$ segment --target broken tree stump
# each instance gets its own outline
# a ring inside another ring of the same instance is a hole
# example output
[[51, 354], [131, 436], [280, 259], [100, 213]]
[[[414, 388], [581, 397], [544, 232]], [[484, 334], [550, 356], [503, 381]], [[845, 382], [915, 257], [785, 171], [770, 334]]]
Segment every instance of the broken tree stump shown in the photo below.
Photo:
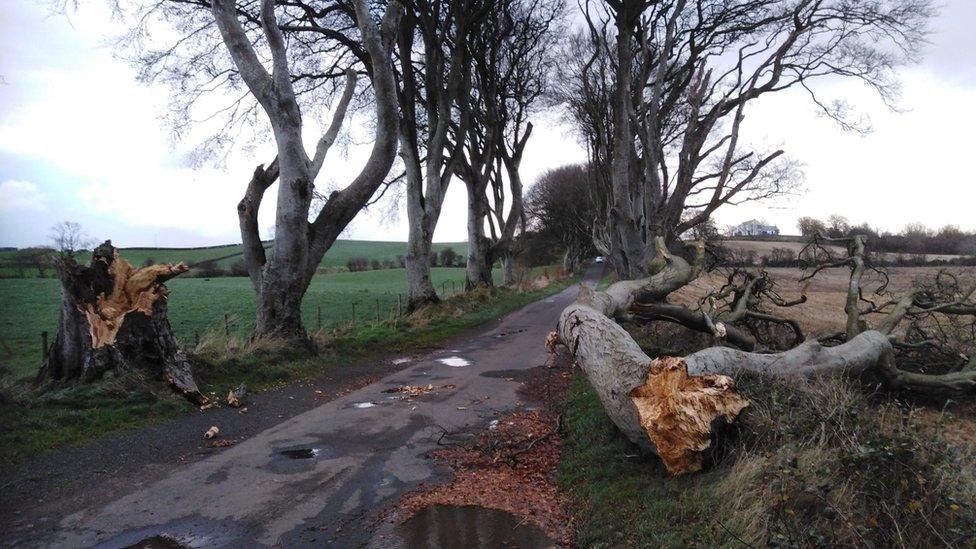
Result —
[[195, 404], [205, 401], [196, 384], [190, 364], [174, 336], [167, 314], [167, 289], [164, 282], [188, 270], [184, 263], [154, 265], [137, 269], [120, 257], [118, 249], [108, 240], [94, 249], [89, 266], [80, 265], [71, 258], [58, 258], [56, 266], [62, 289], [59, 325], [53, 343], [47, 352], [37, 377], [37, 383], [58, 386], [70, 383], [92, 383], [101, 379], [107, 374], [142, 373], [147, 379], [164, 381]]

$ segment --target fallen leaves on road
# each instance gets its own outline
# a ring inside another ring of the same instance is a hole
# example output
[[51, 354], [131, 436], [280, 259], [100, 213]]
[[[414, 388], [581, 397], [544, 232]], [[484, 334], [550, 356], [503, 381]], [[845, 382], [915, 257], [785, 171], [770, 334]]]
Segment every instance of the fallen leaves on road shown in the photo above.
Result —
[[223, 438], [219, 439], [213, 440], [207, 444], [212, 448], [221, 448], [233, 446], [237, 442], [230, 439]]
[[382, 391], [385, 393], [401, 394], [407, 397], [416, 397], [433, 391], [439, 389], [454, 389], [457, 387], [453, 384], [448, 384], [436, 387], [429, 383], [427, 386], [422, 386], [404, 385]]

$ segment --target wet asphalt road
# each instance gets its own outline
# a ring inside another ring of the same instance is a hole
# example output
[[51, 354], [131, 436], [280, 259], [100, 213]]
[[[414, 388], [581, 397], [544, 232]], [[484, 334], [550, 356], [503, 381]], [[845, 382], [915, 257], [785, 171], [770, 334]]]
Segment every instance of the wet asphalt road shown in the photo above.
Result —
[[[124, 547], [164, 532], [191, 547], [333, 546], [346, 547], [402, 545], [394, 530], [381, 520], [382, 509], [419, 484], [441, 481], [450, 473], [425, 457], [445, 431], [458, 435], [477, 432], [493, 419], [522, 405], [516, 393], [519, 383], [512, 370], [526, 370], [546, 362], [545, 337], [554, 328], [559, 313], [579, 291], [575, 285], [554, 296], [535, 302], [505, 317], [491, 329], [455, 343], [452, 347], [418, 358], [405, 369], [270, 427], [226, 450], [175, 470], [162, 478], [144, 485], [136, 474], [128, 486], [125, 479], [113, 478], [114, 483], [125, 487], [114, 500], [64, 516], [47, 518], [43, 530], [18, 532], [15, 540], [0, 536], [19, 547]], [[408, 401], [383, 391], [402, 385], [435, 386], [431, 392]], [[583, 280], [593, 287], [602, 271], [602, 264], [589, 268]]]

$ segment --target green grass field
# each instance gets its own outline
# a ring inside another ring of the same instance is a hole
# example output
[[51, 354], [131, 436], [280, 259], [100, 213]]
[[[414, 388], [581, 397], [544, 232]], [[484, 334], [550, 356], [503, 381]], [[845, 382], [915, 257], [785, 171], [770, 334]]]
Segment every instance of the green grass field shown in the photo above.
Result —
[[[231, 336], [246, 336], [253, 327], [255, 302], [250, 280], [246, 278], [227, 277], [210, 279], [196, 278], [177, 278], [166, 283], [170, 289], [170, 319], [177, 337], [186, 345], [193, 346], [198, 336], [204, 337], [210, 330], [222, 336], [228, 327]], [[8, 366], [13, 377], [31, 376], [36, 372], [41, 360], [41, 331], [55, 332], [58, 320], [59, 282], [54, 278], [0, 279], [0, 363]], [[404, 269], [389, 269], [351, 273], [347, 272], [319, 275], [314, 278], [304, 300], [303, 317], [308, 330], [318, 329], [318, 312], [321, 307], [323, 329], [351, 324], [354, 305], [358, 325], [374, 323], [378, 307], [381, 320], [387, 319], [397, 306], [398, 295], [407, 292]], [[463, 268], [432, 268], [432, 279], [438, 291], [451, 295], [463, 289], [465, 273]], [[496, 281], [500, 281], [500, 271], [496, 271]], [[225, 328], [225, 314], [230, 322]]]
[[[219, 267], [226, 268], [234, 263], [242, 260], [242, 246], [238, 244], [208, 248], [121, 248], [121, 255], [136, 267], [142, 264], [148, 259], [152, 259], [155, 263], [173, 263], [182, 261], [191, 265], [208, 260], [216, 260]], [[345, 267], [348, 259], [361, 257], [371, 260], [375, 259], [379, 261], [394, 260], [399, 256], [405, 255], [407, 246], [406, 242], [347, 240], [337, 240], [323, 258], [321, 265], [325, 267]], [[0, 276], [20, 276], [15, 270], [7, 265], [13, 258], [16, 252], [3, 249], [0, 253]], [[467, 254], [467, 242], [435, 243], [432, 249], [437, 252], [450, 246], [461, 258]], [[26, 268], [23, 276], [36, 277], [36, 270]], [[79, 254], [79, 262], [88, 262], [89, 253]], [[48, 277], [54, 271], [48, 269]]]

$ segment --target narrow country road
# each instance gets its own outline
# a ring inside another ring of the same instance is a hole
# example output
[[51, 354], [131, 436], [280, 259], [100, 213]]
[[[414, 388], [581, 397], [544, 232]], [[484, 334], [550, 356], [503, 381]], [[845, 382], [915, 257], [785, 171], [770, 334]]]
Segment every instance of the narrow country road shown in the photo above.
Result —
[[[545, 363], [544, 341], [562, 309], [571, 302], [579, 289], [575, 285], [556, 295], [531, 304], [505, 317], [489, 330], [453, 344], [450, 348], [417, 358], [406, 368], [261, 431], [232, 447], [198, 461], [173, 468], [166, 476], [145, 483], [139, 475], [111, 480], [119, 487], [110, 500], [67, 515], [43, 517], [10, 539], [10, 532], [0, 534], [0, 545], [58, 547], [125, 547], [165, 532], [194, 547], [329, 546], [354, 547], [375, 544], [381, 509], [421, 483], [441, 481], [448, 473], [424, 455], [435, 448], [442, 432], [478, 432], [491, 420], [519, 406], [517, 373]], [[436, 390], [408, 401], [384, 392], [399, 385], [430, 385]], [[602, 265], [593, 265], [583, 279], [593, 287], [602, 272]], [[385, 538], [379, 546], [397, 546], [397, 540]]]

